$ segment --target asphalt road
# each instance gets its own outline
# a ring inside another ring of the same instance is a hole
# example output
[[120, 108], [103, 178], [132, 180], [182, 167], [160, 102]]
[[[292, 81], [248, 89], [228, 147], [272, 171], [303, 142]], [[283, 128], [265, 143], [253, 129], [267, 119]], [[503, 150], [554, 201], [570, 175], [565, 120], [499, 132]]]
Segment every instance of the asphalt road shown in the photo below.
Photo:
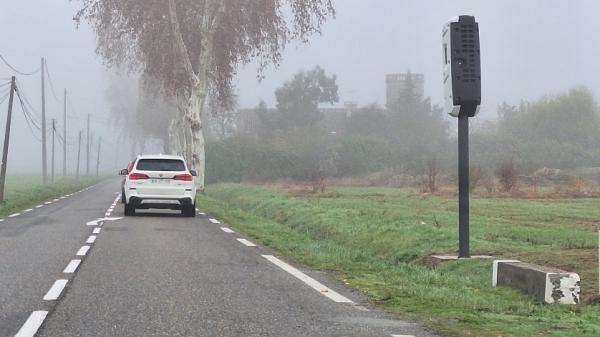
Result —
[[[275, 337], [312, 336], [432, 336], [416, 324], [397, 320], [369, 306], [359, 294], [344, 287], [326, 274], [305, 269], [286, 262], [284, 258], [233, 231], [226, 225], [207, 215], [200, 214], [195, 218], [185, 218], [173, 211], [147, 212], [134, 217], [92, 222], [105, 217], [123, 217], [123, 206], [116, 200], [120, 189], [119, 180], [112, 180], [0, 222], [0, 336], [63, 336], [271, 336]], [[73, 273], [65, 272], [69, 264]]]

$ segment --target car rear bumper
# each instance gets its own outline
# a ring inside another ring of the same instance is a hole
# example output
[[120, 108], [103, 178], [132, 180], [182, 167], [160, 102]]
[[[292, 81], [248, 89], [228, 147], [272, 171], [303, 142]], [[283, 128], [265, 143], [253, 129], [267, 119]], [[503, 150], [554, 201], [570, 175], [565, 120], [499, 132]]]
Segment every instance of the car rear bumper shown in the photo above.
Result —
[[149, 196], [131, 196], [128, 203], [132, 205], [136, 208], [146, 208], [169, 209], [180, 209], [184, 207], [194, 205], [194, 200], [191, 196], [179, 197], [150, 196]]

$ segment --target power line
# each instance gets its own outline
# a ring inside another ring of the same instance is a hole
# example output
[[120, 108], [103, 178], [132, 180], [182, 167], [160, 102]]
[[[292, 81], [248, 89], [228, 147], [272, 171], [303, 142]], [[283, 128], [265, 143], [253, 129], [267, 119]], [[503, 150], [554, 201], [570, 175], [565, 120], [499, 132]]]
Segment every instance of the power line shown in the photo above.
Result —
[[[21, 91], [18, 86], [16, 89], [17, 96], [19, 99], [21, 109], [25, 117], [26, 122], [30, 131], [32, 135], [37, 141], [41, 142], [42, 140], [41, 138], [36, 135], [32, 127], [32, 125], [36, 126], [37, 127], [31, 117], [28, 113], [26, 105], [22, 97], [21, 96]], [[39, 126], [38, 129], [39, 131]]]
[[35, 71], [27, 73], [26, 72], [22, 72], [18, 70], [14, 67], [0, 54], [0, 59], [11, 69], [17, 73], [21, 75], [28, 76], [33, 75], [39, 72], [41, 68], [37, 68]]
[[51, 76], [48, 69], [49, 69], [49, 67], [47, 63], [47, 61], [44, 57], [45, 70], [46, 74], [47, 74], [50, 86], [51, 91], [53, 96], [56, 101], [56, 102], [60, 104], [61, 102], [56, 93]]

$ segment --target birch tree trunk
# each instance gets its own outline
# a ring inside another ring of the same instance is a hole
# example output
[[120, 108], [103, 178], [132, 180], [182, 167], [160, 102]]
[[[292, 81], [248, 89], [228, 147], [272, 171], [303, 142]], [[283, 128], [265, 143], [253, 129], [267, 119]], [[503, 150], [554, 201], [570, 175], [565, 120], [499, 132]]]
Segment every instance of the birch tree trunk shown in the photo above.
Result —
[[[205, 141], [203, 133], [202, 113], [205, 106], [208, 93], [208, 88], [210, 57], [212, 50], [212, 36], [214, 29], [214, 25], [218, 16], [224, 9], [224, 4], [220, 1], [214, 2], [205, 0], [205, 15], [200, 26], [204, 36], [202, 50], [197, 60], [197, 73], [195, 72], [182, 36], [176, 10], [175, 0], [168, 0], [169, 12], [175, 47], [179, 54], [182, 67], [191, 84], [189, 88], [182, 89], [177, 92], [178, 108], [180, 123], [179, 132], [183, 133], [183, 151], [189, 166], [197, 171], [198, 175], [195, 180], [198, 189], [203, 191], [205, 186]], [[216, 4], [215, 11], [212, 16], [208, 15], [209, 9]]]

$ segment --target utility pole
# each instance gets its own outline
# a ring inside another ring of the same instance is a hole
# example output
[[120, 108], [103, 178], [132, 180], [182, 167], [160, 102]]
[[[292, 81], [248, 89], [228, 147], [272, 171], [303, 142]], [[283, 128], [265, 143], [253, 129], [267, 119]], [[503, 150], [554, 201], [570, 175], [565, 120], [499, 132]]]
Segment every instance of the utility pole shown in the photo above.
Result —
[[67, 103], [67, 91], [65, 87], [64, 92], [64, 96], [63, 101], [64, 105], [63, 114], [63, 177], [66, 177], [66, 167], [67, 159], [66, 161], [67, 151], [67, 137], [66, 133], [67, 125], [67, 107], [66, 109]]
[[86, 147], [87, 145], [86, 154], [86, 176], [89, 176], [90, 153], [90, 115], [88, 112], [87, 125], [87, 142]]
[[79, 178], [79, 174], [80, 170], [79, 171], [80, 165], [80, 160], [81, 144], [81, 140], [82, 132], [81, 130], [79, 131], [78, 144], [77, 162], [76, 171], [76, 177]]
[[42, 134], [42, 167], [43, 183], [46, 184], [47, 182], [47, 164], [46, 141], [46, 125], [45, 102], [45, 60], [42, 56], [41, 63], [41, 100], [42, 108], [41, 113], [42, 117], [42, 124], [41, 128]]
[[52, 139], [51, 158], [51, 182], [54, 183], [55, 171], [55, 138], [56, 124], [55, 126], [56, 119], [52, 119]]
[[12, 114], [12, 110], [14, 95], [16, 88], [16, 77], [12, 75], [9, 101], [7, 117], [3, 150], [2, 159], [2, 165], [0, 171], [0, 202], [4, 202], [4, 191], [6, 174], [7, 160], [8, 151], [9, 147], [10, 131]]
[[98, 146], [97, 158], [96, 169], [96, 177], [100, 176], [99, 175], [100, 156], [101, 142], [102, 138], [101, 136], [99, 137]]

